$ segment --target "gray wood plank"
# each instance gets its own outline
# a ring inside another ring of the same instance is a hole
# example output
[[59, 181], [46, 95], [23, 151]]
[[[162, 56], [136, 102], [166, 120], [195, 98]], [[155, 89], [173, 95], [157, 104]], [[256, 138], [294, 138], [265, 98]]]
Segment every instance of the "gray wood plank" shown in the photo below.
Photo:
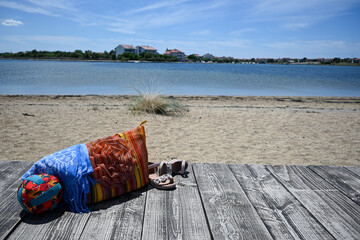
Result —
[[320, 177], [308, 167], [302, 166], [267, 166], [267, 168], [308, 210], [336, 239], [359, 239], [360, 233], [360, 206], [351, 200], [333, 186]]
[[277, 181], [271, 173], [262, 165], [229, 165], [230, 168], [251, 202], [257, 211], [260, 217], [267, 227], [274, 239], [334, 239], [329, 233], [302, 205], [281, 183]]
[[[5, 189], [9, 187], [16, 181], [20, 183], [19, 181], [21, 176], [29, 169], [31, 168], [31, 167], [34, 163], [30, 162], [12, 161], [0, 161], [0, 192], [4, 191]], [[4, 195], [0, 195], [0, 200], [1, 202], [1, 197]]]
[[0, 182], [2, 182], [0, 186], [1, 191], [0, 200], [0, 239], [4, 239], [18, 223], [26, 214], [22, 211], [22, 207], [20, 205], [17, 200], [17, 190], [21, 183], [21, 177], [34, 163], [22, 162], [0, 162]]
[[90, 215], [90, 213], [79, 214], [68, 211], [64, 211], [64, 209], [59, 208], [53, 211], [43, 214], [28, 214], [17, 227], [9, 236], [7, 239], [55, 239], [79, 239]]
[[359, 176], [360, 176], [360, 166], [346, 166], [348, 167], [344, 167], [346, 168]]
[[337, 166], [310, 166], [310, 168], [323, 178], [342, 192], [354, 201], [360, 205], [360, 177], [347, 169], [343, 167]]
[[203, 209], [191, 165], [189, 164], [187, 177], [175, 176], [175, 181], [177, 185], [175, 190], [164, 191], [149, 187], [147, 195], [146, 206], [142, 239], [206, 239], [204, 240], [211, 239], [210, 232], [206, 222], [206, 218]]
[[91, 239], [107, 240], [105, 239], [140, 239], [141, 235], [146, 195], [146, 189], [142, 188], [142, 189], [121, 196], [107, 201], [101, 202], [96, 204], [93, 210], [85, 228], [80, 238], [86, 240]]
[[209, 224], [211, 229], [212, 235], [214, 239], [272, 239], [272, 237], [243, 190], [227, 165], [221, 164], [194, 164], [193, 166], [194, 172]]

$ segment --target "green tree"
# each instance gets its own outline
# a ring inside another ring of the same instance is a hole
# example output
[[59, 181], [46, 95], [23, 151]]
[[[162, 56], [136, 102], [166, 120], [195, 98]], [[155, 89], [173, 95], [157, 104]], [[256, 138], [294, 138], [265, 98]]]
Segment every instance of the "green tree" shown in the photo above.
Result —
[[195, 56], [195, 54], [192, 54], [187, 57], [187, 58], [192, 61], [195, 62], [199, 60], [198, 57]]
[[90, 50], [86, 50], [84, 54], [83, 58], [88, 59], [90, 59], [92, 56], [92, 51]]
[[76, 50], [72, 53], [72, 57], [77, 58], [83, 58], [84, 54], [82, 51], [83, 50]]

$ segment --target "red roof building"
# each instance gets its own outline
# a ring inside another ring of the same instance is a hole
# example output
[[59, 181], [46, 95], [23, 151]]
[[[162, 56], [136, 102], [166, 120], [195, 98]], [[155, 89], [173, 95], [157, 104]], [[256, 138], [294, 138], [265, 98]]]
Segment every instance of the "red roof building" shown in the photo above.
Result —
[[153, 54], [157, 54], [157, 49], [154, 48], [150, 46], [141, 45], [136, 47], [137, 49], [138, 54], [140, 54], [144, 52], [152, 53]]
[[179, 61], [184, 61], [185, 59], [185, 53], [177, 49], [166, 49], [165, 55], [166, 54], [170, 55], [175, 56], [177, 57]]

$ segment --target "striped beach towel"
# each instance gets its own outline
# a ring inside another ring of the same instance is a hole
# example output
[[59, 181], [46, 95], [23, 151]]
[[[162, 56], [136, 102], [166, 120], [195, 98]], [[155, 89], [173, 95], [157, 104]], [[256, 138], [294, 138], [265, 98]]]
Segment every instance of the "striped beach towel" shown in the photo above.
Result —
[[137, 128], [136, 128], [126, 132], [117, 134], [88, 143], [86, 145], [88, 149], [90, 161], [94, 171], [91, 176], [96, 180], [96, 184], [90, 186], [90, 193], [87, 198], [88, 203], [94, 203], [98, 202], [121, 195], [125, 193], [133, 191], [146, 185], [149, 181], [148, 164], [148, 155], [146, 145], [145, 129], [142, 122]]

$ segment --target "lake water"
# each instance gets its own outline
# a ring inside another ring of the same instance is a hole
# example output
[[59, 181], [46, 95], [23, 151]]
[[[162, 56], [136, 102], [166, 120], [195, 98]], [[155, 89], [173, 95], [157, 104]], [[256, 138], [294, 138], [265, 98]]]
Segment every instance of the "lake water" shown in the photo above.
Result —
[[137, 94], [136, 89], [141, 90], [159, 91], [163, 94], [172, 95], [237, 95], [260, 96], [347, 96], [360, 97], [360, 67], [326, 66], [298, 65], [216, 64], [158, 63], [125, 63], [103, 62], [74, 62], [52, 61], [0, 60], [0, 94], [51, 94], [70, 95], [103, 94], [108, 95]]

